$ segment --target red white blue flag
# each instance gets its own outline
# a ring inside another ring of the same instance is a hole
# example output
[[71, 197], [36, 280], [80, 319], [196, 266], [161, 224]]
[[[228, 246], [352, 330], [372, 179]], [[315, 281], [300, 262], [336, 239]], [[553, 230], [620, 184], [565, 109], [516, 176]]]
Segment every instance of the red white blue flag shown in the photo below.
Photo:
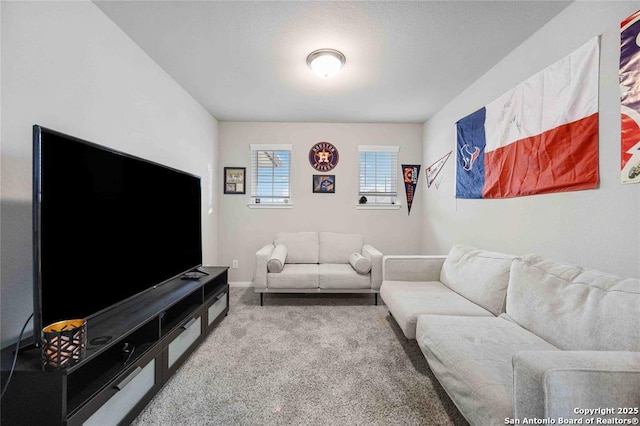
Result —
[[640, 10], [621, 22], [620, 82], [621, 94], [621, 179], [622, 183], [640, 183], [640, 45]]
[[457, 153], [456, 198], [505, 198], [547, 193], [588, 189], [598, 186], [598, 105], [599, 43], [596, 37], [566, 57], [531, 77], [493, 102], [457, 122]]

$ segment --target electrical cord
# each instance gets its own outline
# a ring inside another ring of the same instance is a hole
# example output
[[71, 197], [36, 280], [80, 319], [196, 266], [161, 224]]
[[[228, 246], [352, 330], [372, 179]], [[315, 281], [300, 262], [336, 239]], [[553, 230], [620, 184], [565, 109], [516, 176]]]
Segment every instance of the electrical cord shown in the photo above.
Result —
[[123, 353], [127, 356], [123, 364], [125, 367], [131, 358], [135, 350], [135, 346], [129, 343], [125, 343], [123, 349]]
[[10, 372], [5, 386], [0, 395], [0, 401], [4, 397], [12, 377], [16, 364], [19, 351], [20, 343], [22, 339], [22, 336], [26, 327], [29, 322], [33, 317], [33, 312], [26, 321], [23, 326], [17, 341], [16, 346], [14, 357]]

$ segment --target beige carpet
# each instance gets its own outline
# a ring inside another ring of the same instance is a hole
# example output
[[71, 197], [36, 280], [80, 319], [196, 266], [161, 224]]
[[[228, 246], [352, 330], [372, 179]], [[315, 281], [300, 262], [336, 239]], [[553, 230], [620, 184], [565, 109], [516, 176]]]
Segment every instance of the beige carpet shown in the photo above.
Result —
[[163, 388], [132, 424], [140, 426], [145, 425], [466, 425], [465, 421], [432, 374], [415, 341], [406, 339], [384, 306], [373, 306], [373, 295], [266, 295], [264, 307], [259, 306], [259, 295], [250, 288], [233, 287], [230, 291], [230, 312]]

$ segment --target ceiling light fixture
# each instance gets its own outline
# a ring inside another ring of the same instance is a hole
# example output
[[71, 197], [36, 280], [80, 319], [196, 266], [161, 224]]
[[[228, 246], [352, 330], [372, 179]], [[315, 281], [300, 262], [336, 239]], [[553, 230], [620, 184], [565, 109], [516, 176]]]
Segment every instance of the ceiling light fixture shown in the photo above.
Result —
[[330, 78], [336, 75], [340, 71], [341, 67], [345, 64], [346, 60], [345, 56], [339, 51], [332, 49], [319, 49], [310, 53], [307, 58], [307, 65], [319, 76], [323, 78]]

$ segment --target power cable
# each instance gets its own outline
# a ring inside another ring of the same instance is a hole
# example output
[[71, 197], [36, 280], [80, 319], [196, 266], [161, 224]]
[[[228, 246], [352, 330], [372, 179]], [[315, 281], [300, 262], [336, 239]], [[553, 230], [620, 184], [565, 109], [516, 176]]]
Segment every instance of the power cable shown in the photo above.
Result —
[[17, 341], [12, 366], [5, 386], [0, 395], [0, 401], [4, 397], [12, 377], [16, 364], [23, 333], [27, 325], [33, 316], [33, 312], [24, 324], [21, 331]]

